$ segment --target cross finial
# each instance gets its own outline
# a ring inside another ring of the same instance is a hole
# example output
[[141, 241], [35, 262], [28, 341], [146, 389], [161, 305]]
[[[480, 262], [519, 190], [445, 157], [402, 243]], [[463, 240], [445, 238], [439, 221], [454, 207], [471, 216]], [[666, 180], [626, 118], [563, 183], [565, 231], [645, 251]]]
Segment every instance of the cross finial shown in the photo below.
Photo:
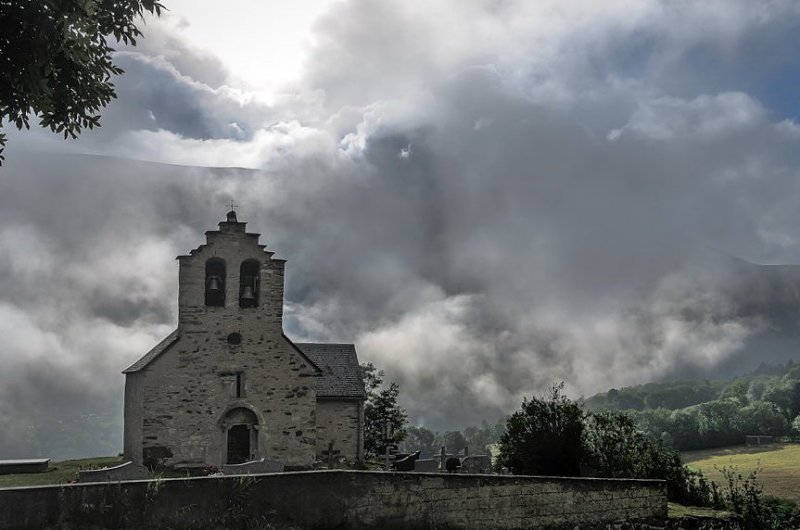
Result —
[[236, 202], [230, 199], [229, 204], [230, 209], [227, 214], [226, 217], [227, 222], [231, 222], [235, 223], [238, 222], [237, 219], [236, 209], [238, 206]]

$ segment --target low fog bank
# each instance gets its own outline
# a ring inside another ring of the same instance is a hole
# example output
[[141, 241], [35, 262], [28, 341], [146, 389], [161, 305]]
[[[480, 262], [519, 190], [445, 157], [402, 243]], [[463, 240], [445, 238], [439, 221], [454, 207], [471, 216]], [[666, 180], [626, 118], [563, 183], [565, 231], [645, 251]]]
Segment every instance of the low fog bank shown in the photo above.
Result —
[[[422, 153], [419, 170], [394, 175], [371, 168], [309, 165], [293, 173], [174, 166], [94, 156], [52, 155], [10, 160], [0, 190], [0, 325], [3, 341], [0, 381], [0, 418], [5, 426], [0, 452], [6, 458], [41, 455], [61, 458], [115, 452], [120, 449], [122, 371], [174, 328], [176, 318], [177, 256], [204, 242], [203, 231], [215, 228], [232, 197], [241, 203], [240, 216], [279, 257], [288, 259], [285, 330], [297, 341], [355, 341], [362, 361], [372, 361], [402, 386], [402, 402], [413, 422], [441, 431], [495, 419], [515, 409], [524, 395], [538, 394], [554, 381], [564, 380], [574, 398], [613, 387], [681, 377], [724, 377], [750, 369], [760, 362], [790, 358], [797, 340], [800, 276], [797, 267], [759, 267], [682, 237], [659, 237], [645, 224], [607, 218], [620, 212], [595, 207], [602, 194], [563, 195], [559, 207], [540, 201], [540, 193], [510, 193], [490, 179], [483, 186], [460, 174], [438, 181], [438, 162]], [[367, 159], [393, 168], [402, 142], [386, 137], [367, 147]]]

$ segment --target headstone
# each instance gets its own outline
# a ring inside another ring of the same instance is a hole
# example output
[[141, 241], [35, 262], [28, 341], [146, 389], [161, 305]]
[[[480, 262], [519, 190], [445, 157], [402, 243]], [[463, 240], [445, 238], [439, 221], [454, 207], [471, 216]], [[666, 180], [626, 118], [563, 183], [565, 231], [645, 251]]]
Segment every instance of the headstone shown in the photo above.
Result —
[[415, 460], [413, 472], [439, 472], [439, 463], [438, 459], [424, 459], [422, 460]]
[[142, 480], [150, 478], [148, 469], [144, 466], [129, 461], [117, 466], [108, 468], [88, 470], [80, 470], [78, 482], [82, 483], [97, 482], [114, 482], [132, 480]]
[[487, 455], [476, 455], [474, 456], [467, 456], [462, 459], [461, 464], [461, 473], [480, 474], [492, 474], [491, 457]]
[[237, 464], [227, 464], [223, 465], [222, 472], [225, 475], [245, 475], [250, 474], [273, 473], [284, 472], [284, 465], [279, 462], [262, 458], [263, 459]]
[[0, 460], [0, 474], [33, 473], [43, 472], [47, 471], [50, 460], [49, 458], [40, 458], [38, 459], [22, 459]]
[[400, 458], [396, 459], [393, 464], [394, 469], [398, 471], [413, 471], [415, 466], [414, 463], [418, 459], [420, 455], [420, 451], [407, 455], [404, 455]]
[[461, 465], [460, 459], [457, 457], [451, 457], [446, 459], [445, 466], [447, 473], [458, 473], [460, 469]]
[[328, 469], [333, 469], [334, 465], [335, 457], [339, 455], [342, 452], [339, 450], [334, 450], [334, 442], [330, 441], [328, 445], [328, 449], [323, 451], [322, 450], [322, 455], [327, 457], [327, 461]]

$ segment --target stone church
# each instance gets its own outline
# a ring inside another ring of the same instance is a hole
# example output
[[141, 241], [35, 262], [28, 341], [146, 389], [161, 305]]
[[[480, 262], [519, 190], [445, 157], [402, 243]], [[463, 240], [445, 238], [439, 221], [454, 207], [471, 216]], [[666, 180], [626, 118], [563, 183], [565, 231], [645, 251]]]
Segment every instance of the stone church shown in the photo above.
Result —
[[137, 463], [185, 467], [218, 466], [266, 458], [293, 468], [306, 468], [323, 457], [331, 442], [337, 455], [351, 462], [363, 459], [363, 410], [365, 390], [353, 344], [294, 343], [283, 333], [284, 260], [277, 259], [259, 243], [259, 234], [249, 233], [232, 210], [216, 231], [206, 231], [206, 243], [179, 258], [178, 328], [125, 371], [124, 456]]

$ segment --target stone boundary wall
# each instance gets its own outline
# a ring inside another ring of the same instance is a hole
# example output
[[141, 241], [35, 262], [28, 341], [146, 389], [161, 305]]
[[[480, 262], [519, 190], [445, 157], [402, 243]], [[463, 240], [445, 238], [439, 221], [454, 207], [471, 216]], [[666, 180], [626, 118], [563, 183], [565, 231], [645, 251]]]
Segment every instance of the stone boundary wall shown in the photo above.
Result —
[[267, 521], [279, 529], [281, 525], [312, 529], [346, 528], [355, 530], [373, 528], [404, 530], [420, 529], [513, 530], [525, 528], [572, 529], [606, 528], [615, 521], [664, 520], [668, 514], [664, 481], [386, 472], [330, 470], [227, 477], [208, 477], [0, 489], [0, 529], [87, 526], [119, 528], [158, 527], [162, 526], [219, 528], [240, 526], [244, 521]]

